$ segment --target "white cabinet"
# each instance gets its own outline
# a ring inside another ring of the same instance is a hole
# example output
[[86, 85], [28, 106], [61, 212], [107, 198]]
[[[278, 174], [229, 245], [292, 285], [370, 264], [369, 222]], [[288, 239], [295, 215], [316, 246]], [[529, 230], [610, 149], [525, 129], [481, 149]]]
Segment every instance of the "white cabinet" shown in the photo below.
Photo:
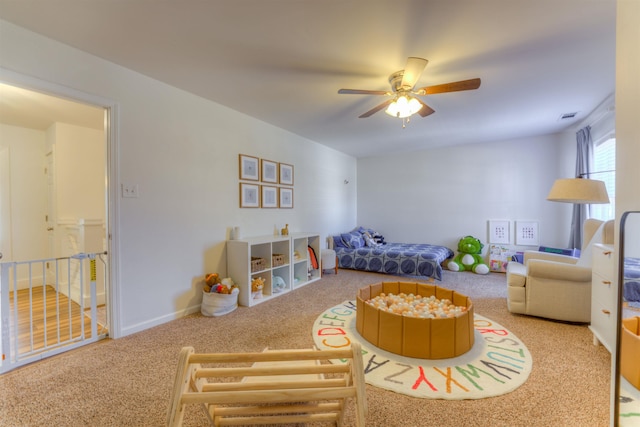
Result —
[[[308, 247], [312, 247], [318, 258], [320, 251], [320, 235], [312, 233], [297, 233], [287, 236], [266, 236], [227, 241], [227, 275], [233, 279], [240, 289], [238, 301], [241, 306], [253, 306], [320, 279], [322, 271], [318, 268], [314, 269], [309, 254]], [[264, 287], [261, 292], [253, 293], [251, 289], [252, 280], [260, 276], [264, 281]]]
[[614, 263], [614, 247], [611, 245], [599, 244], [595, 244], [592, 249], [592, 287], [591, 310], [591, 323], [589, 327], [594, 336], [594, 344], [602, 343], [605, 348], [610, 352], [615, 345], [616, 335], [617, 309], [617, 288], [616, 269]]

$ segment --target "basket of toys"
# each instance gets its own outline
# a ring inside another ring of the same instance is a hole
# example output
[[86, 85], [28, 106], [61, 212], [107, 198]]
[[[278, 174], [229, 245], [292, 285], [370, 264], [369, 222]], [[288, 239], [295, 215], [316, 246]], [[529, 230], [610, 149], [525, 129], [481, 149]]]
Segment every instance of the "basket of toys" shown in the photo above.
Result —
[[218, 273], [211, 273], [206, 276], [205, 281], [205, 285], [203, 288], [203, 297], [201, 307], [201, 313], [205, 316], [221, 316], [229, 313], [235, 310], [238, 306], [238, 300], [239, 288], [235, 284], [231, 278], [220, 279]]

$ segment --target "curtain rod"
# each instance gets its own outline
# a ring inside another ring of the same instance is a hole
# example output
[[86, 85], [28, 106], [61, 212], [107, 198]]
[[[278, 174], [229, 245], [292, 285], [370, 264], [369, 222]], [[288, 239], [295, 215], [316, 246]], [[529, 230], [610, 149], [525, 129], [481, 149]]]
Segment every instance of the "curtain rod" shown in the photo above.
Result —
[[587, 126], [593, 126], [601, 120], [610, 113], [615, 112], [615, 94], [610, 94], [600, 103], [597, 106], [590, 114], [579, 122], [573, 125], [573, 130], [577, 131]]
[[577, 178], [583, 178], [590, 175], [606, 173], [615, 172], [615, 168], [614, 170], [609, 170], [590, 172], [586, 172], [578, 174]]
[[616, 106], [612, 105], [608, 107], [603, 111], [594, 119], [591, 122], [588, 126], [593, 126], [609, 114], [613, 112], [615, 112], [615, 107]]

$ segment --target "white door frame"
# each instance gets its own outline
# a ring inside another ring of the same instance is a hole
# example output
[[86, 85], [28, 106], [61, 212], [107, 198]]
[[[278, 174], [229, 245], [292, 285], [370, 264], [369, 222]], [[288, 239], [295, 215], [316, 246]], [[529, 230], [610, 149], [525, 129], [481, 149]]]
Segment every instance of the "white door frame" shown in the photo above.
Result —
[[25, 75], [0, 67], [0, 82], [62, 98], [99, 107], [105, 109], [105, 129], [107, 169], [106, 187], [106, 228], [108, 260], [107, 285], [107, 305], [109, 320], [109, 337], [118, 338], [122, 336], [121, 317], [119, 259], [119, 206], [118, 189], [120, 185], [119, 179], [118, 136], [118, 104], [113, 100], [86, 93], [76, 89], [49, 82]]
[[0, 148], [0, 215], [1, 219], [0, 228], [0, 263], [4, 259], [5, 261], [13, 259], [12, 252], [11, 208], [10, 207], [11, 197], [10, 174], [10, 147]]

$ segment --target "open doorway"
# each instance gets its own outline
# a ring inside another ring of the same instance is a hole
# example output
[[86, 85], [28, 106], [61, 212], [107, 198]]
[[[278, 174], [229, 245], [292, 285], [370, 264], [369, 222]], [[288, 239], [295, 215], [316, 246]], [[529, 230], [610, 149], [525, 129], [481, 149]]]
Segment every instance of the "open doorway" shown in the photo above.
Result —
[[[103, 107], [7, 84], [0, 83], [0, 176], [2, 180], [0, 198], [0, 248], [2, 268], [0, 291], [3, 300], [0, 322], [10, 318], [8, 327], [2, 324], [2, 354], [10, 357], [9, 362], [37, 360], [107, 336], [110, 322], [108, 231], [109, 198], [107, 188], [109, 140], [107, 127], [109, 110]], [[24, 346], [29, 357], [18, 358]]]

